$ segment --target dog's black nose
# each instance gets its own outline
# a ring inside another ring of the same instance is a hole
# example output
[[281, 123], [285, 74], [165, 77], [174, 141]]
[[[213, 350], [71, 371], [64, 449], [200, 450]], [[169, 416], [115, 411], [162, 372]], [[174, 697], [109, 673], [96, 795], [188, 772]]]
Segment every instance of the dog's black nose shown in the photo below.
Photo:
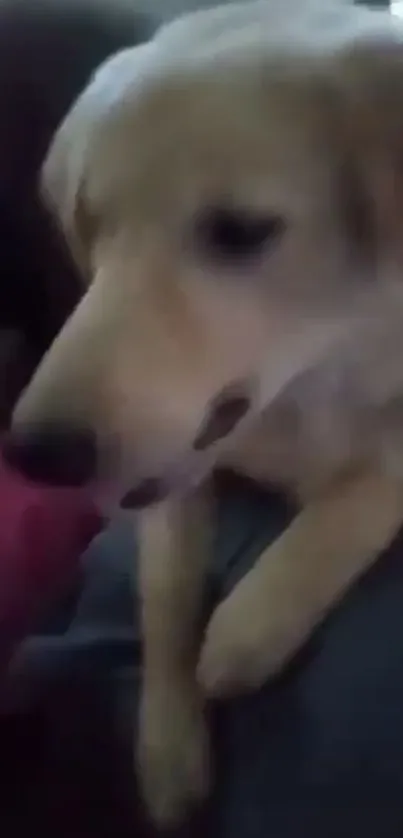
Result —
[[4, 443], [3, 456], [9, 466], [34, 482], [61, 487], [77, 487], [84, 486], [96, 477], [97, 465], [97, 448], [95, 434], [89, 430], [57, 425], [46, 426], [12, 431]]

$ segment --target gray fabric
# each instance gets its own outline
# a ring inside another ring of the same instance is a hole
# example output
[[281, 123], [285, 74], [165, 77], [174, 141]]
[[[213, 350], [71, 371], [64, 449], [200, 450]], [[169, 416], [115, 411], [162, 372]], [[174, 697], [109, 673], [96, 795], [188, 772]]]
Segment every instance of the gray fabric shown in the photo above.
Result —
[[[13, 670], [12, 707], [27, 706], [46, 686], [49, 678], [65, 677], [68, 669], [74, 673], [103, 671], [112, 667], [113, 671], [132, 663], [133, 647], [139, 643], [138, 609], [136, 599], [136, 547], [133, 529], [128, 519], [123, 516], [95, 540], [83, 558], [81, 592], [68, 617], [68, 627], [64, 633], [56, 633], [50, 623], [42, 635], [30, 638], [20, 649]], [[239, 490], [235, 480], [219, 497], [218, 529], [207, 594], [209, 600], [215, 600], [225, 593], [251, 564], [266, 542], [270, 541], [285, 523], [286, 513], [280, 501], [273, 495], [268, 502], [267, 495], [256, 488], [250, 488], [250, 494]], [[272, 509], [266, 514], [267, 506]]]
[[[377, 566], [351, 591], [284, 674], [256, 694], [213, 709], [212, 727], [216, 764], [215, 794], [206, 811], [200, 834], [218, 838], [340, 838], [351, 835], [369, 838], [401, 838], [403, 831], [403, 583], [402, 543], [399, 539]], [[61, 735], [71, 708], [50, 713], [50, 740], [58, 742], [56, 763], [70, 764], [70, 781], [80, 782], [80, 795], [92, 781], [100, 794], [98, 763], [108, 759], [107, 740], [112, 734], [119, 751], [112, 771], [118, 776], [128, 811], [134, 800], [134, 781], [128, 755], [132, 742], [132, 726], [141, 671], [139, 636], [132, 622], [132, 602], [129, 592], [134, 551], [130, 529], [117, 523], [91, 547], [84, 560], [84, 586], [66, 633], [30, 640], [20, 657], [19, 676], [26, 696], [36, 680], [36, 704], [42, 705], [57, 683], [59, 700], [73, 685], [91, 685], [91, 700], [79, 711], [68, 740]], [[278, 499], [239, 484], [223, 493], [210, 595], [216, 601], [249, 567], [258, 553], [286, 523], [290, 514]], [[113, 819], [102, 835], [119, 838], [127, 833]], [[46, 774], [48, 786], [53, 789], [54, 745]], [[80, 758], [72, 763], [71, 750], [80, 741]], [[110, 799], [112, 778], [101, 793]], [[194, 825], [186, 834], [195, 837]]]

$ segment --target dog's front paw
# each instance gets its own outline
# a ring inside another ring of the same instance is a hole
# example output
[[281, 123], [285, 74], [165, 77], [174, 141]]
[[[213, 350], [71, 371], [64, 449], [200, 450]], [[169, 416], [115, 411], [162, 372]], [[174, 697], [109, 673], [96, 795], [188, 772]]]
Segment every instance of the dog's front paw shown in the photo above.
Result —
[[263, 585], [256, 571], [251, 571], [238, 585], [233, 592], [215, 611], [207, 628], [198, 668], [198, 680], [205, 693], [211, 697], [222, 697], [240, 693], [257, 688], [270, 676], [278, 672], [303, 642], [306, 635], [302, 630], [300, 616], [297, 612], [297, 604], [285, 592], [282, 596]]
[[154, 685], [144, 690], [140, 719], [138, 759], [139, 771], [144, 800], [151, 818], [159, 827], [169, 828], [180, 824], [208, 794], [210, 770], [208, 734], [204, 717], [201, 697], [197, 693], [196, 688], [171, 682], [171, 685]]

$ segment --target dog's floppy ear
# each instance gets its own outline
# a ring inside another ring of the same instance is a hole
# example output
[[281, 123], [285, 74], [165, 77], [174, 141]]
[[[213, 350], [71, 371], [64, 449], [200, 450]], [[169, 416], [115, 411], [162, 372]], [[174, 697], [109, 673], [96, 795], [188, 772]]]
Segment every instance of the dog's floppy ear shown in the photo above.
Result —
[[108, 128], [124, 106], [125, 95], [136, 82], [138, 76], [137, 67], [147, 49], [147, 43], [121, 51], [100, 66], [62, 123], [55, 135], [42, 170], [41, 187], [45, 202], [58, 221], [79, 268], [86, 274], [90, 270], [91, 243], [94, 239], [99, 219], [99, 193], [107, 193], [107, 184], [112, 179], [115, 158], [119, 156], [110, 143]]
[[80, 271], [85, 274], [88, 269], [88, 238], [90, 234], [91, 224], [86, 212], [84, 197], [85, 177], [91, 129], [91, 115], [86, 108], [83, 99], [80, 99], [67, 116], [54, 137], [41, 173], [41, 192], [46, 205], [57, 221]]
[[338, 80], [341, 86], [342, 137], [341, 141], [360, 187], [371, 223], [368, 227], [380, 259], [396, 259], [403, 264], [403, 31], [399, 34], [392, 31], [357, 41], [343, 51], [338, 64]]

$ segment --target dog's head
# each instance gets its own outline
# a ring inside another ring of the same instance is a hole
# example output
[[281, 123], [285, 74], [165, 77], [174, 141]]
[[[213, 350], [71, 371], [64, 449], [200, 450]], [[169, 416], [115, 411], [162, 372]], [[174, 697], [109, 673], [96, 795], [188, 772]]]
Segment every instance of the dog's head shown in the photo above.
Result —
[[[138, 504], [210, 469], [226, 439], [246, 426], [293, 378], [326, 356], [357, 324], [367, 303], [374, 307], [386, 296], [385, 286], [402, 268], [400, 221], [403, 204], [403, 34], [395, 33], [387, 15], [355, 9], [324, 10], [313, 20], [299, 12], [299, 21], [269, 16], [270, 3], [253, 3], [195, 15], [166, 28], [149, 44], [121, 53], [99, 70], [58, 131], [44, 169], [44, 187], [82, 271], [87, 288], [84, 298], [52, 347], [15, 412], [15, 431], [30, 449], [41, 438], [84, 442], [77, 481], [94, 476], [94, 440], [98, 473], [116, 479], [122, 493], [134, 485], [145, 491], [131, 494]], [[72, 459], [80, 447], [66, 445], [64, 460], [55, 480], [67, 480]], [[47, 477], [43, 457], [38, 476]]]

